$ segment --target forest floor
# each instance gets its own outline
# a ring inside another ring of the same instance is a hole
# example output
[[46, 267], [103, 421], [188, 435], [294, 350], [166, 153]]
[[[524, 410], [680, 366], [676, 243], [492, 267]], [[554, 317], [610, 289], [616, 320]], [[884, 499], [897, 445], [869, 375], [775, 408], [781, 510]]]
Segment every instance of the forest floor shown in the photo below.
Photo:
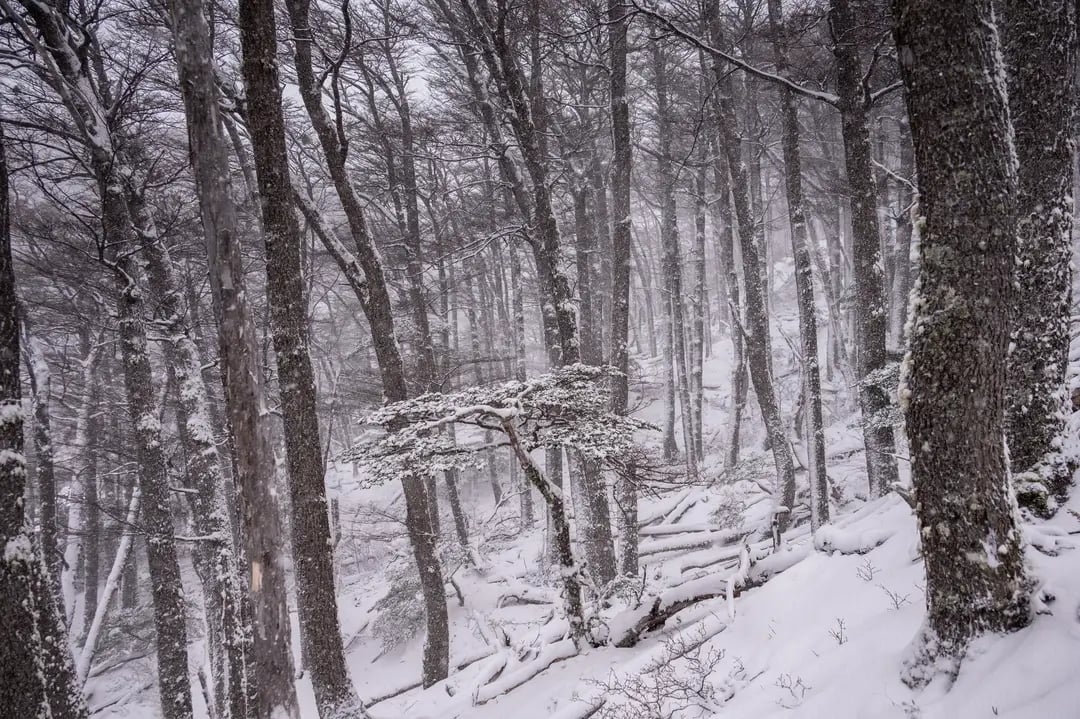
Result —
[[[828, 465], [832, 487], [833, 525], [811, 539], [805, 507], [796, 507], [796, 523], [775, 553], [769, 536], [771, 461], [753, 430], [745, 437], [742, 467], [733, 478], [720, 470], [721, 446], [728, 416], [726, 346], [705, 366], [706, 459], [698, 486], [659, 485], [640, 501], [641, 576], [592, 611], [613, 635], [626, 631], [658, 599], [664, 603], [702, 594], [718, 595], [688, 607], [626, 649], [608, 646], [578, 652], [561, 638], [566, 626], [544, 549], [543, 521], [532, 532], [518, 532], [516, 498], [495, 507], [487, 481], [478, 478], [462, 491], [473, 518], [473, 540], [484, 565], [478, 570], [461, 565], [447, 591], [452, 633], [450, 678], [426, 690], [418, 687], [423, 639], [414, 596], [379, 604], [394, 582], [408, 578], [411, 559], [395, 514], [401, 499], [396, 487], [357, 490], [346, 467], [329, 482], [340, 498], [342, 525], [340, 588], [342, 629], [353, 678], [360, 693], [372, 706], [373, 719], [585, 719], [691, 719], [716, 715], [752, 719], [775, 717], [978, 719], [985, 717], [1028, 719], [1080, 716], [1080, 550], [1080, 496], [1050, 520], [1027, 523], [1028, 556], [1038, 588], [1040, 614], [1028, 629], [1005, 637], [987, 636], [972, 649], [955, 682], [937, 681], [918, 693], [901, 683], [901, 669], [924, 616], [923, 572], [912, 509], [896, 494], [868, 502], [860, 432], [855, 420], [838, 408], [827, 431]], [[91, 678], [91, 705], [100, 717], [149, 717], [157, 714], [152, 668], [144, 657]], [[639, 416], [657, 423], [662, 411], [657, 385], [638, 385]], [[305, 719], [316, 717], [308, 681], [301, 679], [299, 686]], [[783, 385], [793, 384], [794, 371], [777, 368]], [[789, 407], [796, 387], [781, 386]], [[724, 596], [731, 585], [738, 589], [733, 600]]]

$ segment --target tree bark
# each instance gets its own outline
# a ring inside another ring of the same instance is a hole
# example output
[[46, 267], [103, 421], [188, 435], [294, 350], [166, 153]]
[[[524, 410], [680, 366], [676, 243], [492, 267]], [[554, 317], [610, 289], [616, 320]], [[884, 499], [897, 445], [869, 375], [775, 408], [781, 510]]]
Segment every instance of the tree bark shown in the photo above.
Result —
[[[610, 108], [612, 127], [612, 145], [611, 182], [613, 223], [611, 268], [612, 276], [610, 347], [610, 363], [620, 372], [613, 379], [611, 407], [614, 414], [625, 415], [628, 409], [628, 382], [629, 362], [628, 341], [630, 304], [632, 245], [631, 222], [631, 184], [632, 150], [627, 90], [627, 11], [619, 0], [608, 0], [607, 13], [611, 69], [610, 80]], [[619, 477], [616, 481], [616, 498], [620, 543], [619, 571], [628, 577], [638, 573], [637, 489], [630, 477]]]
[[[293, 716], [297, 713], [285, 582], [281, 514], [274, 490], [275, 470], [253, 319], [247, 296], [238, 233], [238, 217], [232, 198], [228, 154], [215, 79], [206, 8], [200, 0], [172, 0], [169, 6], [176, 42], [177, 65], [184, 102], [192, 166], [203, 226], [213, 307], [217, 322], [219, 352], [233, 462], [239, 533], [248, 594], [240, 597], [238, 626], [251, 633], [233, 638], [242, 658], [236, 657], [230, 669], [228, 710], [234, 718], [248, 716], [262, 719], [280, 711]], [[248, 189], [253, 199], [258, 197], [257, 182]], [[250, 657], [242, 655], [250, 642]], [[236, 146], [244, 166], [242, 147]]]
[[[276, 66], [276, 42], [273, 3], [268, 0], [246, 0], [239, 6], [244, 75], [249, 103], [248, 119], [260, 193], [266, 250], [267, 291], [282, 408], [291, 506], [292, 558], [296, 577], [301, 643], [320, 713], [325, 717], [354, 716], [362, 710], [345, 663], [336, 602], [332, 546], [319, 427], [316, 409], [315, 382], [308, 345], [307, 302], [302, 282], [301, 235], [293, 208], [293, 192], [290, 178], [279, 82]], [[310, 50], [310, 31], [304, 14], [293, 19], [297, 54]], [[298, 3], [289, 3], [290, 15]], [[424, 504], [425, 526], [429, 526]]]
[[29, 320], [23, 307], [23, 330], [25, 337], [23, 353], [32, 395], [33, 429], [33, 440], [36, 463], [36, 483], [38, 508], [39, 540], [53, 591], [57, 599], [62, 599], [59, 582], [62, 570], [62, 556], [59, 550], [58, 540], [55, 464], [50, 413], [52, 390], [51, 372], [38, 338], [33, 335]]
[[925, 684], [944, 665], [954, 674], [970, 641], [984, 632], [1008, 632], [1031, 622], [1021, 534], [1010, 481], [1004, 433], [1010, 307], [1015, 295], [1011, 279], [1017, 242], [1017, 181], [1004, 69], [990, 0], [944, 4], [928, 0], [897, 0], [895, 36], [914, 142], [924, 227], [920, 247], [921, 273], [902, 397], [905, 403], [917, 513], [926, 572], [928, 610], [923, 639], [908, 670], [908, 682]]
[[1010, 463], [1014, 476], [1026, 473], [1048, 484], [1050, 490], [1062, 496], [1072, 477], [1070, 461], [1060, 455], [1061, 437], [1065, 428], [1064, 395], [1070, 338], [1072, 232], [1073, 136], [1076, 59], [1076, 4], [1063, 0], [1009, 0], [998, 6], [1002, 19], [1000, 25], [1019, 169], [1018, 176], [1018, 237], [1015, 279], [1018, 289], [1013, 299], [1012, 349], [1009, 353], [1006, 424]]

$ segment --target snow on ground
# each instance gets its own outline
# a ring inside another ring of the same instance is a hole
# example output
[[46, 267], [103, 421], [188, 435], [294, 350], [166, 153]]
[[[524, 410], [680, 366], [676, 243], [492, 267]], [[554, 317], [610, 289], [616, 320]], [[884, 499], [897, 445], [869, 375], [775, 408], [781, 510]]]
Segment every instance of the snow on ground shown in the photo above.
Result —
[[[780, 551], [771, 555], [767, 532], [748, 536], [751, 586], [730, 604], [723, 595], [684, 610], [631, 648], [602, 647], [575, 654], [561, 638], [557, 592], [535, 586], [546, 569], [543, 522], [522, 535], [494, 514], [486, 478], [463, 488], [464, 500], [476, 517], [495, 519], [476, 522], [477, 544], [488, 565], [482, 573], [463, 567], [454, 571], [455, 591], [447, 591], [453, 641], [450, 679], [426, 690], [419, 689], [422, 635], [387, 649], [373, 633], [374, 604], [388, 591], [384, 568], [409, 559], [402, 543], [382, 541], [370, 513], [357, 515], [363, 505], [391, 514], [401, 506], [397, 487], [354, 490], [352, 473], [342, 468], [330, 486], [340, 486], [344, 535], [362, 529], [370, 534], [340, 549], [342, 630], [353, 680], [365, 700], [398, 694], [371, 707], [373, 719], [583, 719], [604, 700], [607, 704], [594, 716], [618, 719], [726, 716], [750, 719], [778, 717], [977, 719], [988, 717], [1034, 719], [1080, 716], [1080, 553], [1074, 547], [1080, 531], [1080, 500], [1075, 499], [1051, 520], [1028, 525], [1028, 556], [1046, 604], [1030, 628], [1009, 636], [984, 638], [973, 648], [952, 688], [938, 682], [917, 693], [900, 683], [901, 666], [924, 617], [923, 576], [913, 513], [896, 494], [867, 503], [860, 432], [842, 408], [836, 408], [827, 434], [830, 478], [834, 484], [834, 524], [812, 541], [805, 523], [790, 530]], [[762, 468], [763, 480], [699, 487], [665, 487], [641, 502], [641, 544], [646, 586], [635, 591], [676, 593], [719, 583], [740, 570], [740, 535], [767, 524], [771, 503], [760, 484], [768, 485], [770, 459], [760, 452], [760, 437], [750, 417], [744, 442], [746, 466]], [[133, 664], [90, 680], [97, 707], [110, 695], [115, 703], [97, 717], [156, 716], [156, 695], [139, 680]], [[716, 479], [728, 409], [726, 352], [722, 351], [705, 366], [706, 477]], [[627, 697], [671, 690], [680, 683], [696, 683], [696, 691], [677, 701], [682, 713], [655, 715]], [[639, 384], [639, 414], [653, 423], [662, 420], [662, 403], [646, 399], [659, 388]], [[518, 686], [535, 657], [525, 650], [532, 643], [555, 663]], [[615, 631], [628, 616], [614, 617], [634, 598], [629, 595], [600, 611]], [[316, 717], [306, 677], [299, 686], [305, 719]], [[491, 649], [507, 637], [525, 659]], [[655, 668], [675, 651], [681, 655], [670, 672]], [[789, 407], [795, 391], [789, 380], [781, 390]], [[508, 595], [525, 596], [531, 603], [499, 602]], [[141, 678], [151, 677], [143, 660]]]

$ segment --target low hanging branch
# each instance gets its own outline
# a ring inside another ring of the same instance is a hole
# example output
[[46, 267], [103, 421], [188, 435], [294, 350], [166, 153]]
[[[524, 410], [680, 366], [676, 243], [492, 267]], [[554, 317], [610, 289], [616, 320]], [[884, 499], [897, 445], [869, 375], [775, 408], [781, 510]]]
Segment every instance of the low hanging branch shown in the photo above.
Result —
[[[549, 508], [562, 582], [564, 606], [574, 645], [581, 645], [587, 629], [582, 594], [586, 580], [574, 559], [561, 489], [549, 480], [530, 454], [537, 449], [569, 448], [608, 469], [619, 470], [621, 457], [632, 451], [634, 431], [653, 428], [640, 421], [610, 412], [609, 379], [617, 374], [613, 368], [574, 364], [525, 381], [513, 381], [489, 387], [473, 387], [449, 394], [433, 393], [388, 405], [371, 415], [366, 423], [381, 426], [385, 432], [379, 439], [358, 445], [341, 456], [340, 460], [358, 462], [366, 466], [370, 485], [399, 480], [405, 476], [438, 476], [450, 470], [479, 466], [491, 444], [483, 441], [468, 443], [466, 431], [469, 427], [501, 434], [504, 446], [509, 446], [530, 484], [541, 494]], [[463, 430], [455, 441], [451, 433], [439, 431], [449, 425]]]

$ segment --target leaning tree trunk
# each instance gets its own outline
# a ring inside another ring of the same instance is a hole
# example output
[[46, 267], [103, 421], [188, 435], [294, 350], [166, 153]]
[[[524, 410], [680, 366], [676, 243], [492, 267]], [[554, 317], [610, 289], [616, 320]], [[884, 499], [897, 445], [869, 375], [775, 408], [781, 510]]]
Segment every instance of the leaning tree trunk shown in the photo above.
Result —
[[876, 186], [872, 163], [872, 149], [868, 124], [869, 109], [864, 90], [862, 63], [859, 54], [859, 27], [848, 0], [830, 0], [830, 24], [833, 34], [837, 73], [837, 86], [849, 192], [851, 196], [852, 252], [854, 268], [857, 370], [870, 497], [883, 496], [898, 479], [893, 428], [888, 418], [891, 388], [882, 385], [883, 378], [878, 374], [889, 362], [886, 347], [888, 314], [882, 274]]
[[[364, 282], [353, 286], [370, 325], [386, 399], [390, 402], [405, 400], [408, 394], [402, 358], [397, 340], [390, 296], [381, 260], [367, 228], [363, 210], [346, 167], [347, 152], [322, 104], [322, 89], [317, 83], [311, 56], [313, 42], [309, 18], [311, 4], [306, 0], [290, 0], [288, 7], [294, 38], [294, 63], [301, 95], [309, 118], [317, 136], [355, 245], [356, 255], [345, 255], [341, 247], [335, 256], [339, 264], [353, 272], [362, 269]], [[427, 637], [424, 653], [423, 683], [426, 687], [447, 677], [449, 666], [449, 632], [445, 596], [426, 490], [422, 477], [403, 477], [407, 527], [422, 585], [427, 623]], [[343, 691], [348, 680], [338, 633], [328, 666], [333, 672], [327, 684]], [[275, 93], [275, 123], [281, 124], [280, 91], [277, 87], [277, 74], [273, 72], [273, 84], [266, 89]], [[281, 173], [287, 173], [283, 129], [280, 133]], [[272, 15], [272, 4], [260, 1], [261, 13]], [[262, 42], [273, 43], [272, 25]], [[273, 59], [265, 59], [265, 64], [272, 71]]]
[[[811, 524], [814, 531], [829, 520], [829, 511], [824, 432], [817, 337], [817, 321], [813, 282], [813, 267], [808, 243], [802, 184], [798, 112], [794, 95], [788, 88], [781, 88], [782, 116], [782, 142], [789, 220], [795, 271], [803, 368], [804, 399], [809, 428], [807, 446], [811, 496]], [[783, 22], [781, 0], [768, 0], [768, 14], [776, 68], [783, 75], [789, 67], [785, 42], [781, 37]]]
[[87, 708], [75, 679], [63, 617], [52, 592], [48, 572], [25, 513], [26, 468], [23, 450], [23, 420], [21, 408], [19, 318], [11, 248], [8, 179], [2, 129], [0, 125], [0, 543], [6, 548], [0, 555], [0, 669], [0, 705], [10, 717], [51, 717], [55, 719], [80, 719], [87, 716]]
[[156, 224], [147, 213], [140, 211], [137, 219], [146, 255], [150, 291], [161, 300], [158, 306], [159, 326], [164, 332], [163, 355], [176, 384], [178, 429], [182, 444], [187, 450], [186, 476], [194, 492], [191, 503], [194, 530], [201, 539], [194, 549], [195, 568], [203, 586], [209, 636], [207, 649], [211, 664], [215, 699], [220, 719], [247, 717], [253, 712], [250, 690], [255, 688], [249, 649], [251, 629], [244, 616], [244, 593], [237, 572], [237, 564], [225, 493], [225, 478], [216, 440], [213, 435], [209, 401], [202, 375], [202, 361], [180, 305], [181, 288], [171, 256], [158, 234]]
[[[613, 225], [612, 240], [612, 287], [610, 340], [611, 350], [611, 363], [619, 372], [613, 379], [611, 408], [615, 414], [626, 415], [628, 407], [628, 380], [629, 362], [628, 343], [631, 273], [631, 182], [632, 150], [627, 90], [627, 11], [618, 0], [608, 0], [609, 43], [611, 58], [610, 93], [613, 153], [611, 171]], [[637, 490], [630, 476], [617, 478], [616, 497], [621, 542], [619, 560], [619, 571], [625, 575], [636, 575], [638, 566]]]
[[927, 616], [922, 638], [907, 677], [911, 683], [925, 683], [944, 666], [954, 674], [969, 643], [981, 633], [1015, 630], [1031, 622], [1022, 541], [1011, 485], [1004, 434], [1010, 307], [1015, 295], [1012, 280], [1017, 240], [1017, 182], [1005, 78], [991, 0], [944, 4], [930, 0], [900, 0], [895, 4], [897, 45], [914, 142], [923, 220], [920, 250], [921, 268], [902, 398], [906, 404], [907, 427], [922, 551], [926, 567]]
[[[141, 285], [142, 268], [137, 257], [129, 253], [139, 245], [123, 184], [130, 174], [109, 131], [103, 99], [86, 88], [93, 88], [60, 10], [47, 4], [22, 1], [24, 8], [45, 41], [39, 50], [44, 70], [63, 94], [66, 106], [80, 128], [90, 156], [89, 166], [98, 184], [102, 214], [102, 238], [109, 251], [103, 259], [109, 265], [117, 285], [118, 326], [129, 415], [133, 425], [145, 531], [149, 535], [148, 552], [157, 646], [157, 668], [162, 709], [165, 719], [186, 719], [192, 716], [191, 689], [188, 670], [184, 599], [169, 503], [169, 486], [145, 326], [145, 302]], [[82, 87], [82, 92], [70, 93], [66, 87]]]
[[[762, 414], [777, 473], [776, 498], [777, 508], [793, 509], [795, 494], [794, 466], [789, 444], [785, 435], [780, 409], [771, 374], [768, 342], [769, 326], [759, 267], [758, 242], [755, 236], [755, 222], [751, 215], [749, 189], [746, 169], [741, 156], [731, 76], [719, 57], [713, 56], [713, 70], [720, 95], [718, 106], [719, 141], [726, 153], [732, 186], [742, 258], [746, 306], [746, 326], [733, 330], [743, 332], [750, 375]], [[721, 49], [725, 46], [719, 15], [718, 0], [709, 0], [706, 9], [708, 29], [714, 46]], [[780, 520], [781, 527], [786, 526], [786, 512]]]
[[[243, 54], [243, 72], [248, 94], [248, 118], [260, 195], [266, 246], [267, 291], [282, 408], [292, 514], [291, 533], [302, 651], [311, 675], [317, 706], [324, 717], [349, 716], [361, 709], [345, 663], [336, 602], [332, 543], [325, 485], [325, 473], [316, 408], [315, 382], [308, 345], [307, 303], [302, 282], [301, 237], [293, 205], [280, 87], [276, 62], [276, 27], [273, 3], [267, 0], [245, 0], [240, 7], [240, 23]], [[310, 29], [306, 20], [296, 22], [297, 50], [310, 51]]]
[[1018, 161], [1018, 237], [1015, 282], [1018, 288], [1013, 301], [1012, 347], [1008, 360], [1006, 429], [1011, 467], [1015, 475], [1047, 483], [1051, 491], [1062, 495], [1070, 482], [1076, 458], [1061, 457], [1060, 446], [1064, 425], [1064, 392], [1070, 340], [1073, 150], [1077, 9], [1075, 3], [1062, 0], [1009, 0], [997, 6], [1002, 16], [1001, 30]]
[[273, 487], [276, 472], [271, 448], [253, 319], [248, 303], [238, 237], [238, 219], [232, 196], [227, 148], [219, 107], [205, 6], [200, 0], [174, 0], [169, 5], [176, 41], [177, 65], [185, 107], [190, 151], [207, 253], [212, 300], [217, 321], [219, 354], [232, 448], [239, 528], [250, 596], [241, 598], [243, 615], [256, 630], [250, 635], [249, 671], [245, 688], [231, 684], [243, 675], [231, 675], [229, 708], [234, 718], [242, 716], [268, 717], [279, 711], [295, 717], [297, 710], [292, 673], [291, 635], [285, 585], [281, 515]]

